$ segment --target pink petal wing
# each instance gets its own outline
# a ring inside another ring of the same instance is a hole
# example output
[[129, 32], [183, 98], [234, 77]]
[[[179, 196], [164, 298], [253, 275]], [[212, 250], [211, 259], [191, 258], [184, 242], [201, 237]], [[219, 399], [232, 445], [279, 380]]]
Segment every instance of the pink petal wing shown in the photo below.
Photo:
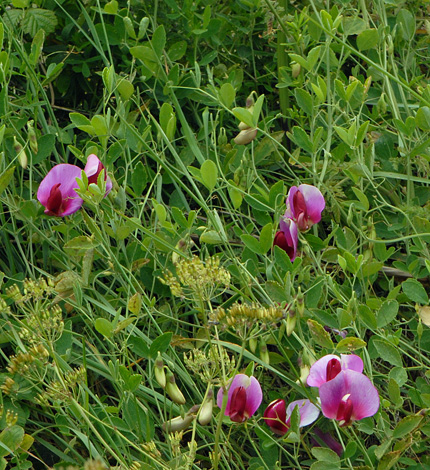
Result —
[[314, 422], [318, 417], [320, 412], [318, 408], [307, 399], [302, 399], [291, 402], [288, 406], [286, 412], [286, 420], [288, 420], [294, 410], [295, 406], [299, 406], [300, 420], [300, 427], [306, 426]]
[[344, 372], [347, 386], [347, 388], [351, 394], [350, 398], [353, 404], [353, 409], [352, 420], [358, 420], [372, 416], [378, 411], [380, 402], [379, 394], [376, 388], [368, 377], [360, 373], [353, 370], [348, 370]]
[[293, 202], [294, 196], [298, 190], [298, 187], [294, 186], [292, 186], [289, 191], [287, 196], [286, 203], [287, 208], [284, 217], [287, 218], [295, 219], [296, 215], [294, 210], [294, 206]]
[[292, 253], [288, 253], [292, 262], [293, 262], [296, 256], [298, 243], [298, 231], [297, 224], [293, 220], [288, 218], [285, 218], [280, 220], [280, 230], [284, 233], [286, 241], [289, 247], [292, 247]]
[[306, 202], [307, 214], [311, 222], [314, 224], [321, 220], [321, 214], [325, 207], [325, 200], [322, 194], [319, 189], [311, 185], [303, 184], [298, 187], [298, 189], [302, 194]]
[[357, 372], [362, 373], [364, 367], [362, 359], [359, 356], [352, 354], [349, 355], [341, 354], [341, 364], [342, 370], [353, 370]]
[[262, 401], [263, 395], [261, 387], [258, 381], [255, 377], [251, 376], [250, 378], [251, 382], [249, 386], [246, 389], [247, 398], [246, 405], [246, 411], [248, 416], [252, 416], [256, 412], [260, 405]]
[[101, 163], [100, 159], [94, 154], [92, 154], [88, 156], [86, 165], [85, 166], [84, 171], [88, 177], [92, 176], [92, 175], [96, 174], [99, 168], [99, 164]]
[[69, 164], [58, 164], [51, 169], [40, 184], [37, 193], [37, 198], [41, 204], [46, 207], [51, 189], [55, 184], [60, 184], [59, 189], [61, 192], [64, 203], [64, 210], [61, 216], [69, 215], [77, 211], [83, 205], [83, 200], [78, 196], [74, 190], [79, 187], [76, 181], [77, 178], [80, 178], [82, 170], [77, 166]]
[[339, 357], [335, 355], [331, 354], [324, 356], [317, 361], [311, 366], [309, 374], [307, 380], [307, 384], [310, 386], [319, 387], [327, 381], [327, 365], [330, 360], [335, 359], [340, 361]]
[[345, 377], [345, 371], [341, 371], [334, 379], [322, 384], [319, 388], [319, 393], [322, 412], [324, 416], [330, 419], [336, 419], [340, 403], [343, 397], [348, 393], [347, 385]]

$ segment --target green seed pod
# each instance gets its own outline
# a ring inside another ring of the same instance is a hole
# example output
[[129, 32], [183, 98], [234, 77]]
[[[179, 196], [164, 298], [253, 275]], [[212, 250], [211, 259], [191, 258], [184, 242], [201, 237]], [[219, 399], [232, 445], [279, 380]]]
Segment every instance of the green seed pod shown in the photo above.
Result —
[[304, 314], [305, 309], [304, 300], [304, 296], [301, 290], [300, 285], [298, 288], [298, 293], [296, 299], [296, 303], [297, 313], [301, 316], [305, 315]]
[[166, 386], [166, 375], [164, 369], [164, 363], [161, 355], [159, 351], [156, 359], [154, 371], [155, 378], [158, 384], [164, 389]]
[[29, 143], [30, 147], [32, 151], [36, 154], [38, 153], [38, 145], [36, 133], [33, 126], [34, 122], [33, 120], [29, 120], [27, 124]]
[[171, 400], [180, 405], [182, 405], [186, 403], [185, 397], [184, 396], [178, 387], [176, 383], [175, 378], [172, 372], [168, 369], [167, 368], [166, 379], [166, 384], [165, 389]]
[[267, 345], [263, 339], [261, 339], [260, 342], [260, 357], [262, 361], [268, 364], [270, 363], [270, 358], [268, 350]]
[[198, 416], [198, 420], [201, 425], [207, 425], [211, 421], [213, 412], [213, 391], [209, 390], [206, 401], [201, 405], [200, 410]]
[[17, 140], [15, 136], [14, 137], [14, 150], [15, 150], [17, 154], [17, 158], [19, 163], [23, 169], [26, 169], [28, 165], [28, 158], [26, 153], [23, 147]]
[[294, 330], [296, 324], [297, 318], [297, 317], [296, 313], [294, 309], [290, 309], [290, 311], [288, 313], [286, 320], [286, 332], [287, 336], [290, 336]]

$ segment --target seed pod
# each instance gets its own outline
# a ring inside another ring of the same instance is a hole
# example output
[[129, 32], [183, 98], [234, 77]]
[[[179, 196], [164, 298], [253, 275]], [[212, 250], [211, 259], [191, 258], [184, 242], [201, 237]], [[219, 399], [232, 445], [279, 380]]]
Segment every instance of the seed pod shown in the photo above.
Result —
[[213, 393], [212, 389], [208, 392], [206, 401], [201, 405], [200, 410], [198, 417], [198, 420], [201, 425], [207, 425], [211, 421], [213, 412]]
[[257, 133], [257, 129], [255, 128], [247, 128], [249, 129], [241, 130], [240, 133], [234, 138], [234, 142], [238, 145], [246, 145], [253, 141], [256, 137]]
[[293, 63], [291, 67], [292, 71], [292, 78], [297, 78], [299, 75], [301, 71], [301, 65], [297, 63], [294, 64]]
[[261, 339], [260, 342], [260, 356], [261, 360], [268, 364], [270, 363], [270, 358], [268, 350], [267, 345], [263, 339]]
[[167, 368], [166, 379], [166, 384], [165, 389], [171, 400], [178, 404], [182, 405], [186, 403], [185, 397], [184, 396], [178, 387], [176, 383], [175, 378], [172, 372], [168, 369]]
[[300, 316], [303, 316], [304, 314], [305, 309], [304, 302], [304, 296], [301, 290], [300, 285], [298, 288], [298, 293], [296, 298], [296, 302], [297, 312]]
[[28, 165], [28, 158], [23, 147], [17, 140], [15, 136], [14, 137], [14, 149], [17, 154], [17, 158], [19, 163], [23, 169], [26, 169]]
[[292, 307], [288, 313], [286, 321], [286, 330], [287, 336], [290, 336], [294, 330], [296, 324], [297, 318], [297, 316], [295, 311]]
[[27, 124], [28, 132], [29, 144], [32, 151], [36, 154], [38, 153], [38, 145], [36, 133], [33, 126], [34, 122], [33, 120], [29, 120]]
[[156, 359], [154, 371], [155, 378], [158, 384], [164, 389], [166, 386], [166, 375], [164, 369], [164, 363], [160, 353], [159, 351]]

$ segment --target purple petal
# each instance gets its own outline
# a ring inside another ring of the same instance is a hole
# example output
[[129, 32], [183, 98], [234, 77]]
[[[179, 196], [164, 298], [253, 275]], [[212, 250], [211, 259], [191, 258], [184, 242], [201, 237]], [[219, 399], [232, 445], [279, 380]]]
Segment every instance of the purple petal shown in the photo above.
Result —
[[93, 175], [97, 175], [103, 168], [105, 171], [106, 190], [105, 197], [106, 197], [112, 189], [112, 183], [111, 178], [107, 175], [107, 171], [105, 167], [100, 160], [94, 153], [88, 156], [86, 165], [84, 171], [89, 179]]
[[287, 218], [283, 218], [280, 222], [280, 230], [284, 233], [286, 241], [288, 246], [292, 248], [291, 251], [287, 251], [288, 255], [293, 263], [297, 253], [298, 239], [298, 231], [297, 224], [291, 219]]
[[339, 406], [343, 398], [348, 394], [353, 406], [351, 420], [359, 420], [373, 415], [378, 411], [380, 402], [378, 392], [368, 377], [360, 373], [353, 370], [346, 370], [341, 372], [332, 380], [320, 386], [319, 390], [322, 412], [328, 418], [336, 420]]
[[321, 220], [321, 214], [325, 207], [325, 200], [322, 194], [319, 189], [311, 185], [303, 184], [298, 187], [298, 189], [302, 194], [304, 198], [306, 203], [307, 213], [309, 220], [314, 224]]
[[51, 169], [42, 181], [39, 186], [37, 194], [37, 198], [42, 205], [46, 207], [47, 205], [51, 190], [54, 185], [60, 184], [59, 189], [61, 193], [63, 201], [63, 210], [60, 216], [67, 216], [77, 211], [83, 205], [83, 200], [78, 196], [74, 190], [79, 187], [76, 181], [77, 178], [80, 178], [82, 170], [77, 166], [69, 164], [58, 164]]
[[323, 384], [327, 382], [327, 365], [330, 360], [335, 359], [340, 360], [338, 356], [331, 354], [324, 356], [318, 360], [311, 366], [309, 374], [307, 380], [307, 384], [310, 386], [319, 387]]
[[302, 399], [291, 402], [286, 409], [286, 422], [289, 419], [296, 405], [299, 407], [300, 418], [300, 422], [299, 426], [301, 427], [306, 426], [314, 422], [318, 417], [320, 412], [318, 408], [307, 399]]
[[292, 186], [289, 191], [287, 197], [286, 202], [286, 206], [287, 208], [284, 217], [287, 218], [295, 219], [296, 215], [294, 210], [294, 206], [293, 199], [294, 201], [294, 196], [298, 190], [298, 186]]
[[342, 370], [353, 370], [357, 372], [362, 373], [364, 367], [362, 359], [359, 356], [352, 354], [349, 355], [341, 354], [341, 364]]
[[353, 404], [353, 411], [352, 420], [358, 420], [372, 416], [378, 411], [380, 402], [379, 394], [376, 388], [368, 377], [358, 372], [352, 370], [348, 370], [344, 372], [348, 390], [351, 390], [351, 394], [350, 398]]
[[258, 381], [255, 377], [251, 376], [251, 382], [249, 386], [246, 390], [247, 394], [246, 411], [248, 416], [252, 416], [256, 412], [260, 405], [262, 401], [263, 395], [261, 387]]

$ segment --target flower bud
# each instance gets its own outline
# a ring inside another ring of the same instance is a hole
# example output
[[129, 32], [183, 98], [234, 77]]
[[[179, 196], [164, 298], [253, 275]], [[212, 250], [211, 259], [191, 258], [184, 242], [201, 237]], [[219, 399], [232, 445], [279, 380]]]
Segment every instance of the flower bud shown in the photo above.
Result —
[[270, 358], [268, 350], [267, 345], [263, 339], [261, 339], [260, 342], [260, 357], [262, 361], [268, 364], [270, 363]]
[[175, 378], [172, 372], [168, 369], [167, 368], [166, 380], [166, 384], [165, 389], [171, 400], [180, 405], [182, 405], [186, 403], [185, 397], [184, 396], [178, 387], [176, 383]]
[[30, 120], [27, 124], [28, 132], [29, 144], [32, 151], [36, 154], [38, 153], [38, 145], [36, 133], [33, 126], [34, 121]]
[[158, 384], [164, 389], [166, 386], [166, 375], [164, 369], [164, 363], [161, 355], [159, 351], [156, 359], [154, 371], [155, 378]]
[[250, 129], [250, 126], [245, 123], [242, 121], [241, 121], [238, 126], [238, 127], [240, 131]]
[[169, 433], [177, 432], [182, 431], [188, 428], [188, 427], [195, 418], [196, 414], [199, 409], [199, 405], [195, 405], [183, 416], [185, 417], [179, 416], [170, 420], [166, 422], [162, 425], [163, 430]]
[[223, 127], [221, 127], [219, 131], [218, 140], [218, 144], [219, 146], [223, 146], [227, 144], [228, 142], [228, 141], [225, 128]]
[[198, 415], [198, 420], [201, 425], [208, 425], [212, 418], [213, 408], [213, 393], [212, 389], [210, 389], [207, 395], [205, 402], [201, 405], [199, 414]]
[[14, 137], [14, 149], [17, 154], [17, 158], [19, 163], [23, 169], [26, 169], [28, 165], [28, 158], [25, 151], [23, 147], [17, 140], [15, 136]]
[[296, 78], [300, 75], [301, 69], [301, 65], [297, 63], [293, 63], [291, 67], [292, 71], [292, 78]]
[[296, 323], [297, 319], [297, 315], [295, 310], [292, 307], [287, 314], [286, 323], [286, 330], [287, 336], [290, 336], [294, 330]]
[[255, 128], [247, 128], [249, 129], [241, 130], [240, 133], [234, 138], [234, 142], [238, 145], [246, 145], [253, 141], [256, 137], [257, 133], [257, 129]]
[[257, 339], [254, 337], [253, 337], [248, 340], [249, 349], [250, 349], [252, 353], [256, 353], [255, 352], [257, 348]]
[[297, 312], [300, 316], [303, 316], [304, 314], [305, 309], [304, 302], [304, 296], [301, 290], [300, 285], [298, 288], [298, 293], [296, 298], [296, 302]]

